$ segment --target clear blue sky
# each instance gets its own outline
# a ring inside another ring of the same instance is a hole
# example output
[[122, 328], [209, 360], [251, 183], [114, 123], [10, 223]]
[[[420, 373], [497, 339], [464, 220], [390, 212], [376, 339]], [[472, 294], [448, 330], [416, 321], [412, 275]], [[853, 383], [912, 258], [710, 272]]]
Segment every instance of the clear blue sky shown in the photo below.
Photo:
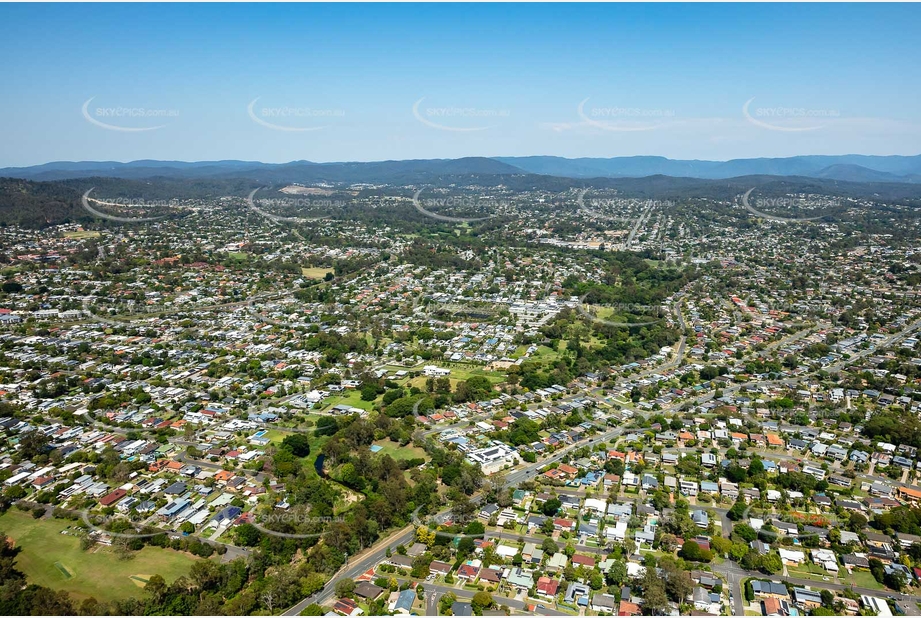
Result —
[[[0, 102], [0, 166], [29, 165], [55, 160], [214, 159], [335, 161], [549, 154], [569, 157], [642, 155], [710, 159], [808, 154], [921, 154], [921, 6], [915, 5], [259, 5], [18, 5], [0, 4], [2, 98]], [[153, 110], [156, 117], [111, 113], [118, 108]]]

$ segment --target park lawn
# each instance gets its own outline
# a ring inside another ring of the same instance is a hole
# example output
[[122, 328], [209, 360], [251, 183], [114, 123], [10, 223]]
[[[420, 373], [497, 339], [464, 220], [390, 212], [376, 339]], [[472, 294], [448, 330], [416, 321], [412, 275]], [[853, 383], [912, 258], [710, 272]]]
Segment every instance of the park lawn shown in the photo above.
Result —
[[124, 561], [118, 560], [110, 548], [100, 546], [88, 552], [81, 550], [79, 538], [70, 534], [65, 535], [60, 532], [73, 525], [71, 521], [59, 519], [34, 519], [30, 514], [14, 508], [0, 516], [0, 530], [13, 539], [16, 545], [23, 547], [16, 559], [16, 567], [27, 575], [29, 582], [54, 589], [66, 591], [79, 600], [93, 596], [100, 602], [142, 596], [141, 581], [159, 573], [169, 584], [181, 576], [187, 576], [191, 566], [198, 558], [173, 550], [148, 546], [133, 554], [132, 558]]
[[374, 444], [383, 447], [377, 454], [385, 454], [397, 461], [411, 459], [428, 459], [425, 452], [422, 448], [416, 447], [410, 445], [402, 446], [398, 443], [387, 439], [374, 442]]
[[321, 279], [325, 277], [329, 273], [334, 273], [333, 269], [329, 268], [315, 267], [311, 267], [307, 268], [302, 268], [302, 275], [309, 278], [317, 279]]

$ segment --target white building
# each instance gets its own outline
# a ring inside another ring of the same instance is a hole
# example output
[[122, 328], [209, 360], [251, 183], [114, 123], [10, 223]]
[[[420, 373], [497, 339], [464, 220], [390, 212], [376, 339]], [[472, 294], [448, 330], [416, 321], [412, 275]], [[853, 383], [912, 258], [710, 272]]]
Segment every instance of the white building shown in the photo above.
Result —
[[507, 465], [514, 465], [520, 461], [517, 451], [511, 447], [501, 442], [493, 442], [491, 446], [468, 453], [467, 457], [472, 463], [479, 464], [484, 474], [489, 475], [494, 473], [502, 469]]
[[450, 369], [441, 368], [433, 365], [427, 365], [423, 367], [423, 375], [427, 377], [445, 377], [451, 374]]

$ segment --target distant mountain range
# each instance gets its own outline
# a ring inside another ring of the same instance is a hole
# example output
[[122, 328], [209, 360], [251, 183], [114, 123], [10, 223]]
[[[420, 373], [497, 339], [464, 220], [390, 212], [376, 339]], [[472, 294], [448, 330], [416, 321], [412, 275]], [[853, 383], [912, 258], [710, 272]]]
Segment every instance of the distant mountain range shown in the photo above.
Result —
[[582, 158], [572, 159], [548, 156], [520, 157], [496, 157], [495, 159], [531, 173], [578, 178], [611, 177], [642, 177], [654, 175], [708, 179], [723, 179], [749, 175], [795, 176], [859, 182], [921, 182], [921, 156], [879, 156], [857, 155], [823, 156], [816, 155], [779, 158], [735, 159], [726, 161], [682, 160], [644, 156], [605, 158]]
[[95, 177], [134, 179], [162, 178], [179, 179], [198, 179], [249, 178], [262, 183], [295, 182], [330, 182], [398, 184], [429, 183], [443, 176], [504, 175], [523, 175], [529, 172], [497, 160], [483, 157], [470, 158], [365, 162], [316, 163], [308, 161], [297, 161], [280, 164], [238, 161], [188, 162], [143, 160], [126, 163], [112, 162], [56, 162], [32, 167], [0, 169], [0, 176], [43, 181]]
[[486, 175], [490, 176], [541, 175], [565, 178], [641, 178], [651, 176], [665, 176], [714, 180], [748, 176], [789, 176], [855, 182], [894, 183], [921, 183], [921, 156], [817, 155], [783, 158], [736, 159], [727, 161], [681, 160], [647, 156], [572, 159], [550, 156], [438, 159], [393, 161], [320, 163], [301, 161], [278, 164], [234, 160], [194, 162], [144, 160], [129, 162], [54, 162], [36, 166], [0, 169], [0, 177], [46, 181], [98, 177], [130, 179], [166, 178], [175, 179], [207, 179], [248, 178], [261, 182], [331, 182], [404, 184], [425, 183], [445, 177]]

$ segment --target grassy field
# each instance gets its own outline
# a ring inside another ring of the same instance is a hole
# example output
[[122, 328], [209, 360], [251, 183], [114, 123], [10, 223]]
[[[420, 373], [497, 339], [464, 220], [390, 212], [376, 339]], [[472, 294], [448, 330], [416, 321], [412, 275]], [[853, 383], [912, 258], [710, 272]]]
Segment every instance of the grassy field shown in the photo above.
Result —
[[398, 445], [400, 444], [387, 439], [374, 442], [374, 444], [383, 447], [379, 454], [387, 454], [395, 460], [416, 459], [421, 458], [428, 459], [423, 449], [409, 445], [405, 446]]
[[0, 516], [0, 531], [13, 539], [16, 545], [23, 548], [16, 560], [16, 567], [28, 576], [28, 582], [71, 593], [77, 600], [93, 596], [100, 602], [143, 595], [141, 579], [145, 581], [152, 575], [160, 574], [168, 583], [187, 574], [196, 557], [162, 548], [146, 547], [133, 554], [133, 558], [126, 561], [118, 560], [109, 548], [101, 547], [86, 553], [80, 549], [80, 541], [74, 536], [60, 533], [73, 523], [55, 519], [33, 519], [31, 515], [14, 508]]
[[333, 269], [328, 268], [314, 267], [308, 268], [302, 268], [302, 275], [308, 277], [308, 278], [321, 279], [325, 277], [327, 273], [334, 273]]
[[[465, 381], [471, 377], [476, 376], [484, 376], [494, 385], [505, 382], [505, 375], [501, 373], [487, 370], [477, 367], [448, 367], [452, 373], [448, 376], [452, 390], [456, 390], [458, 383]], [[424, 391], [428, 377], [421, 376], [407, 381], [402, 385], [410, 387], [414, 386]]]
[[791, 577], [797, 577], [805, 579], [810, 579], [816, 581], [827, 581], [823, 578], [828, 578], [827, 582], [835, 579], [823, 568], [813, 564], [803, 564], [796, 568], [788, 568], [788, 572]]
[[76, 239], [84, 239], [95, 238], [101, 236], [100, 232], [96, 231], [80, 230], [82, 231], [64, 232], [63, 235], [65, 238]]
[[885, 590], [885, 586], [876, 581], [872, 574], [868, 571], [854, 570], [852, 574], [848, 575], [843, 569], [842, 574], [841, 581], [847, 583], [852, 584], [856, 587], [881, 590]]
[[[530, 361], [543, 361], [554, 360], [561, 355], [558, 351], [546, 346], [541, 345], [527, 360]], [[518, 358], [523, 356], [529, 346], [523, 345], [516, 350], [514, 354], [510, 355], [513, 358]]]
[[[448, 362], [431, 361], [422, 363], [413, 367], [406, 367], [394, 365], [386, 365], [384, 368], [391, 372], [395, 372], [400, 370], [413, 371], [421, 371], [422, 367], [426, 365], [432, 365], [448, 369], [452, 372], [447, 376], [451, 379], [452, 385], [459, 381], [465, 380], [473, 376], [484, 376], [494, 383], [499, 383], [505, 381], [505, 374], [497, 371], [489, 371], [481, 366], [477, 365]], [[422, 376], [411, 381], [413, 385], [424, 384], [427, 378]], [[389, 376], [394, 380], [393, 376]]]
[[268, 439], [273, 443], [278, 444], [282, 442], [286, 436], [293, 432], [285, 432], [280, 430], [274, 429], [269, 429], [264, 437]]
[[344, 404], [369, 411], [373, 408], [374, 401], [365, 401], [361, 399], [361, 392], [357, 389], [348, 389], [323, 401], [323, 410], [328, 410], [337, 405]]

